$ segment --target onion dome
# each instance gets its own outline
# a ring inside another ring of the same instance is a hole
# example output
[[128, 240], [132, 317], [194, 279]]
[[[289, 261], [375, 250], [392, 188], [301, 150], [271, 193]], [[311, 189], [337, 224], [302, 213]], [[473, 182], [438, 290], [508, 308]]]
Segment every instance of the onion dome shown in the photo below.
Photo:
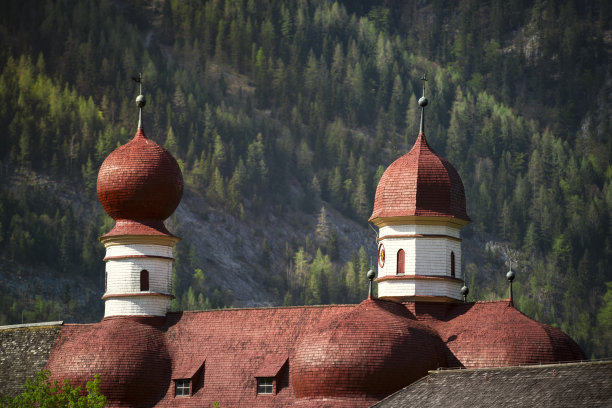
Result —
[[450, 351], [465, 368], [511, 366], [568, 361], [585, 360], [586, 356], [577, 344], [567, 335], [561, 331], [548, 325], [534, 321], [513, 307], [511, 302], [507, 301], [466, 303], [455, 306], [454, 317], [436, 328], [442, 339], [448, 339], [446, 344]]
[[464, 187], [461, 179], [455, 168], [445, 159], [437, 155], [429, 145], [423, 132], [420, 132], [414, 145], [409, 152], [392, 163], [383, 174], [378, 184], [375, 196], [374, 207], [370, 220], [386, 217], [429, 216], [450, 217], [470, 221], [466, 211], [466, 204]]
[[114, 318], [105, 319], [98, 323], [90, 325], [65, 325], [47, 361], [46, 369], [50, 370], [52, 379], [62, 381], [68, 378], [73, 386], [81, 386], [85, 390], [85, 384], [99, 374], [101, 379], [100, 387], [103, 394], [107, 397], [109, 406], [127, 406], [132, 407], [153, 406], [164, 396], [170, 383], [171, 361], [166, 350], [162, 331], [157, 327], [143, 323], [147, 319]]
[[444, 345], [436, 332], [427, 326], [415, 320], [412, 314], [401, 304], [383, 300], [367, 299], [346, 313], [323, 321], [303, 337], [296, 349], [290, 369], [295, 398], [312, 400], [360, 398], [375, 401], [400, 389], [425, 375], [427, 371], [446, 365]]
[[463, 183], [455, 168], [445, 159], [437, 155], [429, 145], [424, 135], [425, 108], [428, 104], [428, 100], [425, 96], [425, 84], [427, 77], [423, 75], [423, 95], [418, 102], [422, 109], [421, 114], [420, 130], [416, 142], [409, 152], [392, 163], [383, 174], [378, 184], [375, 196], [373, 212], [369, 220], [373, 221], [378, 218], [422, 216], [449, 217], [469, 222], [469, 218], [466, 211], [465, 194]]
[[174, 212], [180, 202], [183, 191], [183, 177], [177, 162], [168, 151], [145, 136], [143, 129], [139, 127], [134, 138], [129, 142], [113, 151], [104, 161], [98, 174], [97, 185], [98, 198], [106, 212], [117, 221], [115, 227], [106, 235], [171, 235], [162, 222]]

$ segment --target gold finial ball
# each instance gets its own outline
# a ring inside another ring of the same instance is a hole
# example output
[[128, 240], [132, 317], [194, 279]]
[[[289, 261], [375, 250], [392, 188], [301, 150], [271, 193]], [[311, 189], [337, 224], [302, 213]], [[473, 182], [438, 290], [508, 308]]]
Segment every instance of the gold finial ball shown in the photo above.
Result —
[[428, 99], [424, 96], [420, 98], [418, 102], [421, 107], [423, 107], [427, 106], [428, 103]]
[[146, 100], [144, 96], [142, 95], [138, 95], [136, 99], [136, 103], [139, 108], [143, 108], [146, 104]]

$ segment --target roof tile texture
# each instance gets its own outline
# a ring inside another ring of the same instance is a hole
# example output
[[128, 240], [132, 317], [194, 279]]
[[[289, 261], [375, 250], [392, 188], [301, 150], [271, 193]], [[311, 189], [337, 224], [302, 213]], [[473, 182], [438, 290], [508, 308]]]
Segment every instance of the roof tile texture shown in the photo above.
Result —
[[438, 333], [447, 346], [449, 366], [470, 368], [504, 366], [545, 363], [559, 361], [573, 361], [586, 359], [585, 355], [578, 345], [562, 331], [531, 319], [512, 306], [509, 300], [492, 302], [460, 303], [446, 305], [438, 303], [413, 303], [406, 306], [416, 314], [418, 319], [432, 326]]
[[[102, 377], [102, 390], [109, 398], [109, 406], [203, 407], [218, 401], [222, 407], [366, 407], [440, 366], [484, 367], [584, 359], [584, 354], [572, 340], [560, 331], [534, 321], [510, 306], [508, 301], [468, 303], [444, 303], [410, 302], [403, 304], [379, 300], [366, 300], [360, 304], [313, 307], [214, 310], [198, 312], [169, 313], [166, 318], [108, 318], [95, 325], [64, 325], [47, 364], [56, 379], [67, 377], [82, 383], [99, 373]], [[191, 374], [204, 361], [203, 375], [197, 376], [192, 397], [174, 397], [173, 377]], [[274, 376], [276, 371], [276, 395], [256, 395], [256, 375]]]
[[294, 392], [297, 398], [334, 397], [350, 397], [356, 395], [364, 395], [368, 397], [382, 397], [396, 391], [426, 374], [428, 370], [442, 366], [446, 366], [444, 346], [437, 334], [429, 327], [419, 322], [400, 304], [388, 301], [368, 299], [355, 307], [352, 311], [332, 319], [326, 320], [308, 333], [297, 347], [291, 366]]
[[612, 407], [612, 361], [536, 366], [513, 367], [470, 370], [444, 370], [433, 373], [380, 402], [374, 406], [380, 408], [428, 407], [462, 408], [467, 407], [506, 407], [510, 408], [537, 407]]
[[46, 368], [51, 371], [53, 379], [70, 378], [73, 385], [83, 386], [97, 374], [101, 376], [101, 392], [108, 397], [109, 406], [151, 407], [163, 397], [171, 378], [171, 361], [165, 345], [163, 333], [158, 327], [141, 323], [145, 319], [117, 318], [103, 320], [97, 324], [83, 325], [64, 325], [59, 338], [49, 357]]
[[420, 133], [413, 147], [409, 152], [392, 163], [383, 174], [378, 184], [375, 197], [374, 207], [370, 220], [382, 217], [417, 216], [436, 216], [453, 217], [470, 221], [466, 209], [464, 186], [459, 175], [453, 166], [445, 159], [438, 156], [428, 144], [424, 134]]

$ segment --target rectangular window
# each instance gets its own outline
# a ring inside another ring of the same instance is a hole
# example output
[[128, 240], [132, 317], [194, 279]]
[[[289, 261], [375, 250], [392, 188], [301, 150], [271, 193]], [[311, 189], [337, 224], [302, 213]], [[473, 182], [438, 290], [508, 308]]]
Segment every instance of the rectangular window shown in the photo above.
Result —
[[262, 378], [257, 378], [257, 393], [260, 394], [272, 394], [273, 392], [273, 381], [274, 379], [270, 377], [264, 377]]
[[175, 396], [189, 396], [190, 394], [190, 379], [182, 379], [178, 380], [175, 380]]

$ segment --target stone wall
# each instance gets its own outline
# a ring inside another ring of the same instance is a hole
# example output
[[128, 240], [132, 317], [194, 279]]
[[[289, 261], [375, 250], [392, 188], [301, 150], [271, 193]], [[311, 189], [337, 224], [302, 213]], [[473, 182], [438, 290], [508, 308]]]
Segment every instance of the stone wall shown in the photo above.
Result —
[[35, 377], [36, 373], [44, 369], [51, 350], [61, 329], [62, 322], [48, 322], [22, 325], [0, 326], [0, 396], [14, 396], [22, 391], [26, 379]]

